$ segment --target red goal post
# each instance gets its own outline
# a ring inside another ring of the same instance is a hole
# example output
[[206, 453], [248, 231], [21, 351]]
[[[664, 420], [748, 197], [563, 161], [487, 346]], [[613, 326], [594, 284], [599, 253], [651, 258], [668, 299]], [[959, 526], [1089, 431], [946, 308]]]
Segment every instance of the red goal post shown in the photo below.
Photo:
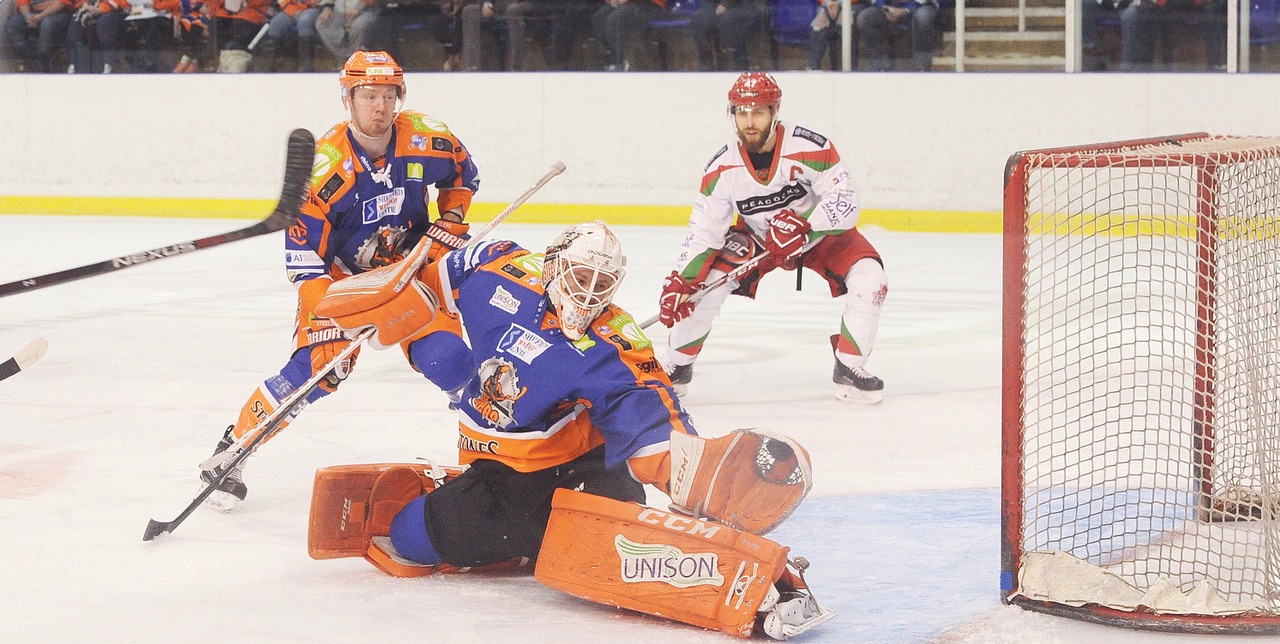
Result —
[[1187, 632], [1280, 633], [1280, 138], [1194, 134], [1020, 152], [1011, 156], [1005, 170], [1002, 420], [1002, 592], [1005, 601], [1034, 610], [1128, 627]]

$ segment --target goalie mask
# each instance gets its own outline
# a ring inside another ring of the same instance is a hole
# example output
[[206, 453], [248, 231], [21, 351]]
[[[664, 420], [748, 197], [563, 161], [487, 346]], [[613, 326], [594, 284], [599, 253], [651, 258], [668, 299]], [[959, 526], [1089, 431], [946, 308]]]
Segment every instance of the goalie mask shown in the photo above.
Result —
[[602, 221], [574, 225], [561, 233], [546, 250], [544, 264], [544, 281], [547, 297], [558, 313], [561, 329], [570, 340], [576, 341], [583, 337], [593, 320], [608, 307], [625, 273], [625, 260], [618, 240]]

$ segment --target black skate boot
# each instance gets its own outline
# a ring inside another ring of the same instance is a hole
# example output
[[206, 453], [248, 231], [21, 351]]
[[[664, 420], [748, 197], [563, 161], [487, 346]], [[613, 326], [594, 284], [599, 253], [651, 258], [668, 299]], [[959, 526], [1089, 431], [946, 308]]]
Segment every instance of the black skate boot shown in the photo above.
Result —
[[836, 395], [838, 399], [848, 402], [870, 405], [879, 405], [883, 400], [882, 391], [884, 387], [884, 382], [861, 367], [851, 368], [836, 359], [833, 375], [833, 381], [838, 385]]
[[688, 385], [691, 381], [692, 377], [692, 364], [674, 366], [668, 371], [668, 375], [672, 383], [676, 394], [682, 396], [686, 394], [688, 389]]
[[[242, 476], [245, 460], [241, 460], [236, 466], [218, 485], [215, 491], [206, 499], [206, 503], [219, 510], [225, 512], [231, 511], [239, 501], [243, 501], [247, 495], [247, 488], [242, 480]], [[213, 452], [214, 456], [223, 453], [234, 444], [235, 438], [232, 432], [233, 427], [229, 426]], [[217, 479], [225, 470], [226, 464], [210, 470], [202, 470], [200, 476], [202, 482], [206, 484], [210, 483]]]

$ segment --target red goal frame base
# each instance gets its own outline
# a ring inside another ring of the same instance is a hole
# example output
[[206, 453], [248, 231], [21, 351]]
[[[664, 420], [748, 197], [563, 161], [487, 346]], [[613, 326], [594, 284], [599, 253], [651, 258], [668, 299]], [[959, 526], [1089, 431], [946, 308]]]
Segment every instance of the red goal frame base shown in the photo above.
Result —
[[1252, 615], [1200, 615], [1160, 614], [1145, 610], [1125, 611], [1091, 604], [1078, 607], [1031, 599], [1021, 596], [1004, 598], [1005, 603], [1035, 612], [1114, 627], [1172, 633], [1238, 635], [1280, 635], [1280, 617]]

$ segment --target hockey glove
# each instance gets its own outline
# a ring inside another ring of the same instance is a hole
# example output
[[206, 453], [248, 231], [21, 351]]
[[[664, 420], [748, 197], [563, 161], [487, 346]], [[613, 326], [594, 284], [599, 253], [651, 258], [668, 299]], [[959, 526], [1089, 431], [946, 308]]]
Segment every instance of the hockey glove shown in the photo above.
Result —
[[807, 234], [811, 229], [810, 224], [793, 210], [784, 209], [772, 218], [765, 236], [765, 247], [779, 262], [799, 252], [807, 241]]
[[679, 321], [689, 316], [693, 311], [696, 303], [688, 300], [689, 296], [696, 292], [697, 288], [677, 272], [673, 271], [665, 280], [659, 303], [660, 307], [659, 320], [663, 325], [669, 328]]
[[448, 252], [462, 247], [469, 238], [469, 224], [442, 219], [438, 219], [429, 226], [425, 233], [433, 242], [427, 256], [427, 262], [432, 263]]

